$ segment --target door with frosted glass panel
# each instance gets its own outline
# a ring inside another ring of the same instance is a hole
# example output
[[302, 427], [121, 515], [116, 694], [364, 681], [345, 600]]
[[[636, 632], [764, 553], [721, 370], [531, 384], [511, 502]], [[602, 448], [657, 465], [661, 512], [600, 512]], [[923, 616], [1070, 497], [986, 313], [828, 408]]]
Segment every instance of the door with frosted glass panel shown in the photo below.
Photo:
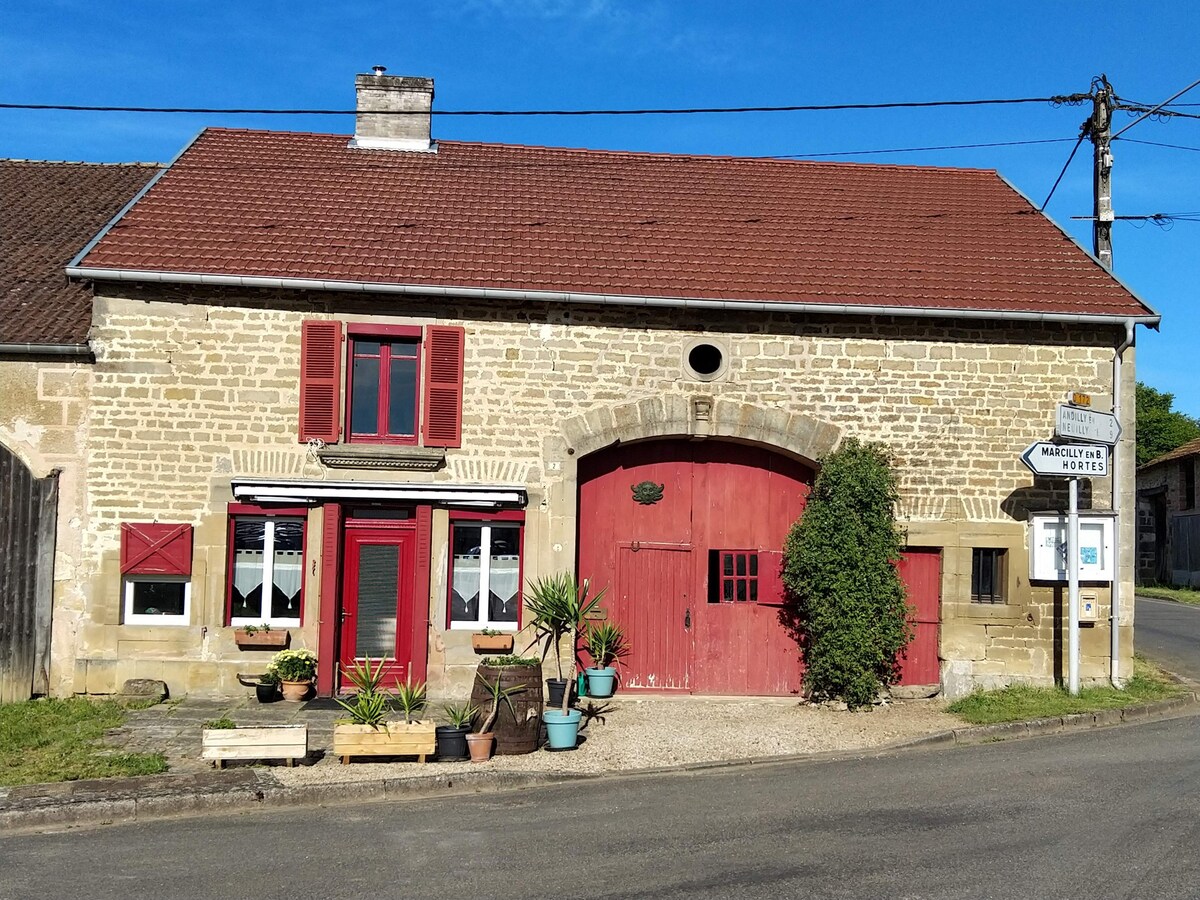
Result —
[[[345, 542], [340, 655], [340, 665], [344, 669], [365, 658], [387, 661], [387, 686], [403, 681], [409, 676], [416, 620], [413, 599], [415, 533], [409, 529], [370, 527], [354, 527], [348, 522]], [[424, 672], [412, 673], [413, 681], [424, 680]]]

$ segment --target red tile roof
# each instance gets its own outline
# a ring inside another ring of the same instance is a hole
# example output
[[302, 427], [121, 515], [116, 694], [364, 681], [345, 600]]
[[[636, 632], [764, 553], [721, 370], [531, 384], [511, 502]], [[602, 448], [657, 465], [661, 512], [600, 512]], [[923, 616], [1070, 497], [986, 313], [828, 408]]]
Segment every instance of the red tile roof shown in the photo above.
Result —
[[67, 281], [64, 267], [88, 242], [162, 167], [154, 164], [102, 164], [1, 159], [0, 168], [0, 343], [33, 344], [85, 344], [91, 320], [91, 292], [85, 285]]
[[1200, 438], [1186, 443], [1175, 449], [1145, 463], [1138, 467], [1138, 471], [1144, 471], [1159, 464], [1200, 454]]
[[666, 297], [1134, 317], [1155, 315], [993, 171], [669, 155], [442, 142], [435, 153], [349, 149], [347, 136], [208, 129], [82, 262], [82, 267], [376, 283]]

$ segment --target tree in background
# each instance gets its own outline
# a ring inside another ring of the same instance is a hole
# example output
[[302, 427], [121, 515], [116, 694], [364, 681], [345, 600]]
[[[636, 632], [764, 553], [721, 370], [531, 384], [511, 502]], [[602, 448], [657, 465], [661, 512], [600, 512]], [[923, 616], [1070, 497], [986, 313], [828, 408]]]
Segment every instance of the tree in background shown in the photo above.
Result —
[[881, 686], [894, 682], [897, 674], [897, 654], [911, 639], [910, 610], [906, 601], [906, 591], [896, 569], [904, 539], [893, 514], [898, 495], [890, 452], [881, 444], [865, 444], [851, 437], [837, 450], [821, 459], [821, 468], [801, 518], [791, 527], [784, 550], [783, 580], [790, 599], [783, 617], [801, 643], [805, 664], [805, 690], [814, 699], [842, 698], [851, 709], [872, 705]]
[[1200, 438], [1200, 421], [1183, 413], [1172, 410], [1174, 394], [1160, 392], [1140, 382], [1136, 386], [1136, 462], [1140, 466], [1190, 441]]

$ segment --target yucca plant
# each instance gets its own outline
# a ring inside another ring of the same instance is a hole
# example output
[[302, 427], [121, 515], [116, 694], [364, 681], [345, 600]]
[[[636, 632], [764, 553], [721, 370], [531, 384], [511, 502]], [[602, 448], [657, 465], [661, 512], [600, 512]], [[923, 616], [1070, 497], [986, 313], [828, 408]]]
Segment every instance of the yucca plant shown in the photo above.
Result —
[[614, 622], [591, 623], [585, 632], [584, 642], [596, 668], [604, 668], [623, 662], [623, 658], [630, 653], [628, 641], [622, 628]]
[[468, 702], [458, 704], [448, 703], [442, 706], [448, 720], [449, 724], [456, 728], [462, 728], [470, 725], [478, 714], [480, 708]]
[[411, 724], [415, 715], [424, 710], [427, 702], [426, 687], [425, 683], [420, 681], [412, 682], [411, 678], [402, 683], [397, 684], [395, 696], [395, 702], [398, 709], [404, 714], [405, 724]]
[[581, 628], [590, 614], [597, 608], [607, 590], [603, 590], [590, 598], [590, 582], [586, 578], [580, 586], [570, 572], [563, 572], [534, 579], [529, 584], [529, 592], [525, 602], [534, 632], [534, 639], [530, 647], [544, 640], [543, 661], [553, 646], [555, 654], [558, 679], [564, 680], [561, 646], [563, 638]]
[[383, 724], [391, 709], [388, 695], [382, 693], [360, 692], [350, 701], [345, 701], [339, 698], [335, 698], [337, 703], [341, 706], [350, 714], [352, 724], [367, 725], [377, 729]]
[[513, 685], [506, 688], [501, 687], [501, 677], [498, 673], [493, 683], [482, 677], [481, 673], [477, 672], [476, 677], [491, 700], [491, 709], [482, 726], [478, 729], [478, 733], [488, 733], [494, 725], [499, 713], [500, 704], [502, 701], [507, 703], [515, 719], [516, 713], [511, 700], [511, 695], [525, 691], [525, 685]]
[[357, 692], [373, 694], [378, 693], [384, 677], [386, 660], [380, 657], [376, 666], [372, 667], [372, 661], [369, 657], [362, 660], [355, 660], [354, 664], [348, 668], [343, 667], [342, 672], [344, 678], [353, 685]]

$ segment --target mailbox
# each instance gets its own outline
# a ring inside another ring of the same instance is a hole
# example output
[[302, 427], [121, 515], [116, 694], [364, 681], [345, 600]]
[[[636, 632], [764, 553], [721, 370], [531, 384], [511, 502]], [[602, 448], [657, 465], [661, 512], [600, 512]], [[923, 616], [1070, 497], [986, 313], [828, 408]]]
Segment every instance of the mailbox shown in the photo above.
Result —
[[[1067, 552], [1068, 516], [1064, 512], [1030, 514], [1030, 580], [1044, 582], [1065, 582], [1069, 580]], [[1116, 566], [1115, 515], [1111, 513], [1080, 512], [1079, 545], [1075, 553], [1079, 581], [1110, 583], [1114, 580]]]

